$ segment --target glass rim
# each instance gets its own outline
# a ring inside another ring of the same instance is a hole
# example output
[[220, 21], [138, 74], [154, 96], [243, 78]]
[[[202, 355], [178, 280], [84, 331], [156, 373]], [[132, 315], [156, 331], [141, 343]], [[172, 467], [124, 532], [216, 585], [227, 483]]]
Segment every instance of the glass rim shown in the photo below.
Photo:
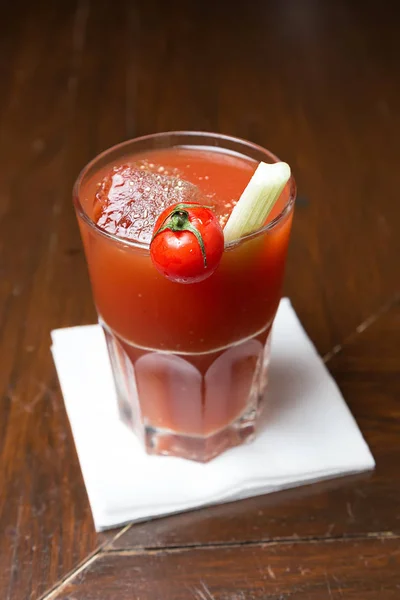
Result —
[[[148, 140], [157, 139], [172, 136], [205, 137], [216, 138], [220, 140], [234, 143], [238, 143], [243, 146], [253, 149], [262, 153], [274, 162], [279, 162], [280, 160], [277, 156], [267, 149], [259, 145], [242, 138], [223, 134], [204, 131], [184, 130], [169, 131], [149, 134], [123, 141], [110, 147], [98, 154], [82, 168], [73, 186], [73, 201], [78, 215], [97, 233], [121, 245], [127, 246], [138, 249], [144, 250], [149, 252], [150, 248], [150, 244], [148, 243], [121, 237], [106, 231], [97, 225], [97, 224], [87, 213], [83, 207], [79, 197], [80, 186], [84, 178], [91, 168], [95, 166], [98, 161], [115, 151], [122, 149], [126, 146], [130, 145], [134, 142], [144, 142]], [[224, 251], [229, 250], [248, 240], [263, 234], [275, 228], [286, 216], [292, 209], [296, 198], [297, 186], [292, 174], [289, 180], [289, 197], [285, 205], [278, 215], [270, 222], [259, 229], [238, 239], [225, 244]]]

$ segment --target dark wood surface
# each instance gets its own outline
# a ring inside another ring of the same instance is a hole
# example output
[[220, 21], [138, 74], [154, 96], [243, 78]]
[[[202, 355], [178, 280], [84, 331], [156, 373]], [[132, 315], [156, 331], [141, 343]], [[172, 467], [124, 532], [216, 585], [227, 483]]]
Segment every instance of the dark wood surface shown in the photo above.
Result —
[[[215, 599], [274, 598], [399, 598], [400, 499], [400, 385], [399, 230], [400, 92], [397, 3], [342, 0], [256, 0], [246, 3], [186, 2], [61, 0], [30, 3], [17, 0], [2, 7], [0, 53], [0, 527], [0, 597], [9, 600], [34, 600], [50, 596], [71, 600], [181, 598]], [[71, 203], [71, 187], [80, 168], [100, 150], [129, 137], [169, 129], [206, 129], [242, 136], [268, 147], [292, 165], [300, 188], [288, 262], [286, 288], [301, 319], [338, 382], [376, 458], [378, 467], [372, 475], [338, 480], [161, 520], [99, 535], [95, 533], [71, 435], [49, 350], [51, 328], [95, 321], [85, 263]]]
[[349, 539], [324, 542], [242, 545], [220, 548], [211, 548], [181, 549], [175, 552], [158, 551], [150, 553], [109, 553], [101, 556], [62, 588], [57, 596], [57, 600], [113, 600], [117, 598], [159, 598], [165, 600], [255, 600], [296, 598], [311, 600], [330, 599], [399, 599], [400, 548], [397, 540], [353, 540]]

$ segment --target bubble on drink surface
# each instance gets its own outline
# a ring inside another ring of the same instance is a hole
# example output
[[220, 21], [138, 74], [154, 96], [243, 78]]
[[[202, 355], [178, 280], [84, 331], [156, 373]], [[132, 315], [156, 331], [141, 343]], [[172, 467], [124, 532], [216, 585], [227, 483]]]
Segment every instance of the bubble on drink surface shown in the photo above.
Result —
[[162, 211], [169, 206], [178, 202], [201, 202], [200, 193], [197, 187], [189, 182], [182, 179], [177, 175], [171, 176], [155, 169], [147, 169], [127, 164], [113, 168], [109, 174], [100, 182], [94, 203], [94, 219], [98, 226], [108, 232], [118, 236], [148, 243], [150, 242], [156, 220]]

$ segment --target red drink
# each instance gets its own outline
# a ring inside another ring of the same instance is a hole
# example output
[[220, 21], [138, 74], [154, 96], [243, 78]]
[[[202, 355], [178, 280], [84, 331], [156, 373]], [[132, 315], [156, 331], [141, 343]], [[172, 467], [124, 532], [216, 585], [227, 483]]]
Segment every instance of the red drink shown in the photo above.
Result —
[[[294, 182], [289, 182], [269, 217], [270, 226], [226, 247], [218, 270], [204, 281], [192, 284], [174, 283], [159, 274], [151, 263], [148, 247], [155, 219], [165, 206], [177, 201], [176, 193], [184, 195], [177, 200], [195, 200], [213, 208], [223, 225], [261, 160], [271, 162], [275, 158], [259, 147], [230, 138], [205, 134], [178, 134], [151, 136], [123, 144], [104, 153], [85, 169], [75, 188], [75, 202], [89, 267], [94, 296], [100, 319], [105, 331], [115, 378], [120, 409], [124, 418], [143, 440], [148, 452], [178, 455], [198, 460], [206, 460], [252, 436], [262, 397], [265, 391], [269, 333], [279, 303], [294, 200]], [[99, 184], [113, 167], [127, 164], [142, 170], [143, 176], [131, 183], [138, 199], [130, 211], [126, 210], [126, 196], [130, 190], [115, 178], [99, 189]], [[121, 191], [113, 205], [111, 200], [106, 213], [101, 202], [109, 192], [110, 185]]]

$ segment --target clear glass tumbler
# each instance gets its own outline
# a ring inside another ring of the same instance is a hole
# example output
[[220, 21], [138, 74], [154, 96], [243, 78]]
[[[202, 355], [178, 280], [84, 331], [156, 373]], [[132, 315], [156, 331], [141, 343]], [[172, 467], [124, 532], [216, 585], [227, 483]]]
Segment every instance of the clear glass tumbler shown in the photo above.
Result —
[[226, 245], [221, 262], [216, 272], [203, 282], [188, 285], [171, 282], [159, 274], [151, 263], [148, 244], [118, 237], [99, 228], [93, 219], [93, 200], [97, 185], [108, 169], [154, 149], [184, 147], [238, 154], [257, 161], [274, 162], [279, 160], [265, 149], [243, 140], [221, 135], [198, 132], [174, 132], [151, 135], [125, 142], [102, 153], [84, 168], [74, 187], [74, 202], [85, 250], [99, 321], [104, 330], [114, 376], [121, 418], [139, 437], [148, 453], [173, 455], [199, 461], [207, 461], [229, 448], [252, 439], [267, 385], [271, 328], [280, 299], [296, 191], [293, 178], [288, 182], [280, 200], [280, 212], [268, 225], [236, 242]]

